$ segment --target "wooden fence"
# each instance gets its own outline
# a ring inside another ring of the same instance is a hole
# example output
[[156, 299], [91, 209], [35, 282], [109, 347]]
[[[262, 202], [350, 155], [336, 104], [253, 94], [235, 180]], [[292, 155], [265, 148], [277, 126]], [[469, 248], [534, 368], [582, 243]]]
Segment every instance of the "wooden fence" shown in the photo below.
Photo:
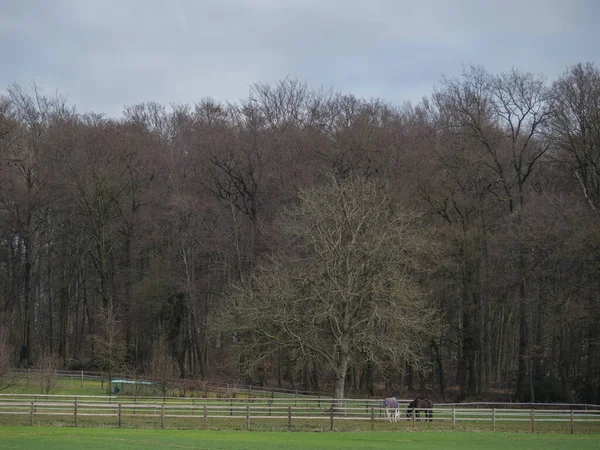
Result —
[[331, 399], [279, 399], [251, 398], [247, 399], [143, 398], [100, 397], [44, 396], [0, 394], [0, 424], [5, 424], [20, 418], [19, 424], [38, 424], [82, 426], [88, 426], [139, 427], [165, 427], [165, 423], [175, 427], [214, 429], [227, 428], [226, 422], [236, 421], [236, 427], [251, 430], [254, 424], [261, 423], [261, 429], [299, 429], [295, 426], [335, 430], [350, 422], [360, 423], [359, 430], [392, 430], [402, 426], [416, 429], [441, 425], [449, 429], [455, 429], [464, 423], [491, 430], [506, 429], [505, 424], [518, 424], [521, 431], [555, 431], [557, 423], [561, 425], [561, 431], [574, 433], [584, 425], [586, 432], [600, 432], [600, 408], [596, 405], [589, 405], [585, 408], [569, 409], [548, 405], [527, 408], [517, 407], [513, 404], [498, 404], [491, 408], [490, 404], [440, 405], [433, 408], [433, 422], [424, 422], [425, 414], [418, 416], [406, 414], [407, 400], [402, 400], [401, 414], [397, 422], [389, 422], [379, 400], [367, 399], [349, 399], [333, 403]]

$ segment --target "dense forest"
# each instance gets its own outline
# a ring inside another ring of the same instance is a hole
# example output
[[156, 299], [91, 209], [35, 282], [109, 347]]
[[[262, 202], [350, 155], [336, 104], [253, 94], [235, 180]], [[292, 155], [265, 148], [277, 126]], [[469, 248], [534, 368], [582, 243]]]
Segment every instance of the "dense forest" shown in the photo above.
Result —
[[247, 99], [231, 105], [208, 99], [184, 105], [139, 104], [125, 107], [121, 119], [80, 113], [61, 95], [46, 96], [35, 86], [10, 85], [0, 100], [0, 377], [12, 368], [39, 367], [51, 360], [64, 369], [96, 368], [114, 373], [167, 373], [173, 378], [240, 381], [293, 387], [343, 396], [418, 391], [449, 400], [501, 398], [522, 401], [600, 401], [600, 70], [590, 63], [569, 67], [555, 81], [516, 69], [495, 75], [480, 67], [466, 67], [459, 78], [444, 79], [418, 104], [393, 105], [381, 99], [366, 100], [325, 89], [313, 89], [296, 79], [252, 86]]

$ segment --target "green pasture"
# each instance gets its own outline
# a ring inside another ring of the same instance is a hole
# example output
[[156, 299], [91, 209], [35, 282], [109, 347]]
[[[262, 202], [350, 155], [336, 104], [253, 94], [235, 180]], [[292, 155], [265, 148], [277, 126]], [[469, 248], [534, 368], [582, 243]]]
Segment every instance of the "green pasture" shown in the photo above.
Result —
[[[123, 414], [121, 418], [121, 429], [159, 429], [163, 427], [167, 430], [214, 431], [285, 432], [331, 432], [331, 423], [330, 418], [311, 419], [295, 417], [290, 422], [284, 417], [259, 418], [251, 417], [249, 421], [243, 416], [217, 417], [207, 417], [206, 422], [202, 414], [192, 417], [161, 417], [161, 412], [159, 407], [155, 414], [149, 413]], [[333, 432], [363, 432], [367, 433], [378, 432], [492, 432], [493, 428], [491, 422], [467, 420], [457, 422], [454, 429], [451, 421], [419, 422], [404, 421], [393, 423], [380, 419], [373, 421], [365, 420], [334, 418]], [[23, 414], [0, 414], [0, 427], [18, 426], [33, 430], [39, 427], [50, 427], [71, 428], [75, 426], [74, 414], [50, 415], [39, 413], [35, 415], [33, 428], [31, 424], [31, 416], [23, 410]], [[495, 432], [532, 434], [569, 434], [571, 430], [569, 422], [539, 422], [535, 424], [535, 433], [531, 432], [531, 424], [524, 421], [496, 422]], [[119, 428], [119, 417], [114, 414], [103, 416], [87, 416], [81, 413], [77, 419], [77, 427], [86, 429], [103, 428]], [[596, 434], [600, 449], [600, 422], [576, 422], [574, 429], [575, 435], [588, 434]]]
[[597, 449], [600, 444], [600, 439], [593, 435], [571, 435], [557, 434], [549, 435], [514, 433], [419, 432], [325, 433], [312, 433], [300, 432], [292, 433], [222, 431], [162, 430], [81, 428], [11, 427], [0, 427], [0, 449], [34, 449], [57, 450], [70, 449], [85, 450], [110, 448], [131, 450], [155, 448], [200, 449], [313, 449], [397, 449], [476, 449], [483, 448], [487, 450], [500, 449]]
[[[108, 379], [106, 378], [102, 381], [98, 378], [83, 377], [83, 382], [78, 374], [72, 375], [60, 375], [55, 386], [49, 393], [51, 395], [66, 395], [79, 396], [86, 395], [93, 396], [108, 395]], [[230, 397], [241, 398], [256, 397], [267, 398], [271, 396], [270, 391], [263, 391], [243, 389], [237, 389], [232, 385], [228, 396], [224, 391], [218, 392], [209, 390], [205, 391], [197, 390], [185, 392], [185, 397], [192, 397], [201, 398], [206, 395], [209, 398]], [[1, 394], [41, 394], [40, 389], [35, 373], [30, 375], [24, 374], [18, 377], [16, 384], [4, 390], [0, 391]], [[183, 396], [184, 392], [177, 388], [173, 388], [169, 395], [174, 397]], [[287, 394], [274, 392], [273, 396], [276, 398], [294, 398], [294, 394]], [[118, 396], [126, 397], [132, 394], [132, 392], [126, 391]]]
[[[80, 377], [76, 376], [59, 376], [56, 385], [49, 393], [52, 395], [82, 395], [97, 396], [106, 394], [107, 385], [105, 381], [103, 390], [100, 379], [94, 379], [84, 378], [82, 383]], [[41, 394], [40, 388], [34, 375], [29, 376], [23, 375], [18, 378], [16, 384], [0, 392], [3, 394]]]

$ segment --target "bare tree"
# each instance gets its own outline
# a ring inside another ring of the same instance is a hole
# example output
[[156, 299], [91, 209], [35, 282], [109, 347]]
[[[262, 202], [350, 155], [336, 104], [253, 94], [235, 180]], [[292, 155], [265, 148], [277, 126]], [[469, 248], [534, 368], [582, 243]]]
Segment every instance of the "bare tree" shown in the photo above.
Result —
[[177, 365], [172, 355], [167, 342], [164, 337], [160, 337], [153, 350], [151, 358], [147, 365], [147, 372], [151, 377], [153, 383], [158, 389], [163, 397], [166, 397], [168, 392], [173, 388], [179, 375]]
[[228, 304], [229, 310], [223, 320], [232, 332], [241, 358], [251, 366], [271, 357], [282, 348], [299, 359], [319, 360], [333, 372], [335, 380], [334, 399], [344, 398], [347, 371], [353, 352], [360, 350], [365, 358], [380, 364], [385, 361], [398, 367], [407, 360], [420, 369], [424, 357], [422, 344], [437, 330], [434, 309], [420, 290], [414, 278], [422, 256], [434, 250], [415, 215], [399, 208], [391, 202], [388, 185], [352, 177], [343, 183], [334, 178], [329, 186], [301, 191], [299, 205], [288, 210], [281, 221], [282, 241], [289, 243], [287, 251], [276, 255], [256, 273], [232, 291]]
[[[570, 68], [553, 84], [552, 93], [555, 109], [555, 118], [547, 127], [555, 158], [565, 170], [570, 178], [576, 180], [581, 194], [597, 218], [600, 207], [600, 70], [591, 63], [583, 64], [579, 63]], [[596, 404], [600, 398], [600, 365], [598, 361], [600, 353], [600, 329], [596, 295], [589, 295], [587, 304], [582, 307], [589, 312], [586, 337], [585, 389], [588, 394], [586, 400]], [[580, 257], [581, 261], [588, 260], [579, 271], [580, 274], [586, 273], [588, 266], [592, 271], [597, 272], [599, 258], [597, 231], [580, 233], [587, 228], [597, 229], [598, 221], [593, 219], [582, 227], [578, 227], [576, 235], [580, 235], [586, 241], [584, 245], [585, 250]], [[567, 349], [564, 353], [561, 378], [566, 379], [569, 365], [565, 362], [574, 356]], [[588, 280], [581, 284], [585, 286], [595, 283]], [[596, 278], [595, 286], [599, 286]]]
[[0, 132], [3, 138], [0, 142], [0, 158], [3, 162], [0, 166], [0, 213], [5, 214], [7, 219], [0, 226], [5, 226], [12, 235], [11, 242], [16, 257], [14, 263], [21, 271], [22, 285], [14, 288], [11, 297], [19, 304], [16, 309], [19, 313], [20, 328], [21, 361], [26, 364], [31, 364], [33, 359], [34, 334], [33, 329], [36, 313], [36, 297], [38, 290], [34, 284], [42, 250], [48, 243], [49, 230], [48, 221], [50, 207], [52, 203], [51, 187], [54, 183], [50, 156], [53, 151], [50, 144], [53, 133], [59, 123], [72, 117], [73, 112], [67, 108], [65, 99], [59, 96], [51, 97], [44, 96], [35, 84], [29, 91], [14, 83], [8, 90], [8, 96], [3, 103], [3, 118]]
[[97, 317], [98, 327], [97, 333], [90, 336], [93, 345], [95, 361], [101, 369], [107, 371], [109, 380], [108, 387], [110, 393], [112, 377], [115, 373], [124, 368], [125, 364], [125, 353], [126, 347], [121, 325], [116, 316], [115, 312], [110, 308], [102, 308]]
[[[522, 213], [530, 184], [539, 161], [548, 149], [548, 143], [542, 137], [542, 130], [552, 116], [547, 87], [543, 77], [514, 70], [495, 76], [488, 73], [484, 68], [471, 66], [465, 70], [461, 80], [444, 80], [444, 88], [434, 94], [430, 109], [435, 122], [448, 140], [449, 148], [467, 149], [473, 153], [473, 158], [486, 180], [478, 180], [475, 188], [466, 193], [475, 197], [490, 193], [494, 195], [497, 202], [506, 206], [508, 215], [517, 244], [517, 259], [514, 280], [514, 300], [519, 310], [519, 344], [516, 395], [519, 400], [524, 399], [530, 347], [528, 324], [528, 302], [526, 286], [526, 261], [521, 230]], [[464, 347], [466, 351], [473, 346], [466, 341]], [[466, 339], [473, 339], [469, 334], [465, 334]]]
[[41, 356], [36, 364], [38, 385], [42, 394], [49, 394], [54, 387], [55, 387], [58, 380], [58, 375], [57, 371], [60, 366], [60, 358], [50, 352]]
[[7, 327], [0, 327], [0, 391], [8, 388], [14, 385], [16, 381], [16, 378], [13, 373], [15, 359], [9, 343], [9, 331]]
[[581, 191], [591, 207], [595, 209], [600, 208], [600, 70], [591, 63], [584, 64], [578, 64], [567, 70], [553, 85], [552, 93], [555, 109], [555, 117], [549, 124], [548, 128], [552, 144], [557, 151], [556, 157], [564, 161], [580, 185]]

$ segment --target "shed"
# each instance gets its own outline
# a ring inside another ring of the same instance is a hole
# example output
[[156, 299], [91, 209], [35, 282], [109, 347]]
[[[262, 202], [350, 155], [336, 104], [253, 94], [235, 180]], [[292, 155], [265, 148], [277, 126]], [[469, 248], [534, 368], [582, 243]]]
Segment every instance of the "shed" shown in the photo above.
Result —
[[116, 394], [124, 391], [126, 386], [130, 385], [143, 386], [150, 386], [154, 384], [152, 382], [144, 381], [133, 380], [121, 379], [115, 379], [111, 381], [111, 393]]

